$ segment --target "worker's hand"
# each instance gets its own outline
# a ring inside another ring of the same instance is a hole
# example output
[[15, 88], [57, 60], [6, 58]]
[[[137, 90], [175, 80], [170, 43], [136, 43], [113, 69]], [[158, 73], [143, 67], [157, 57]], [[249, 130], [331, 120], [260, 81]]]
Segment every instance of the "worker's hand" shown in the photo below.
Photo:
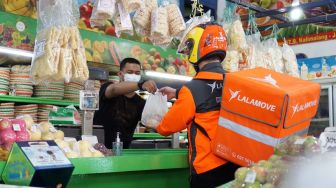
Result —
[[144, 82], [142, 86], [142, 89], [149, 92], [150, 93], [154, 94], [157, 90], [157, 88], [156, 84], [153, 80], [149, 80], [145, 82]]
[[167, 99], [170, 100], [174, 98], [176, 98], [176, 89], [169, 87], [164, 87], [162, 88], [158, 91], [164, 94], [162, 95], [167, 95]]

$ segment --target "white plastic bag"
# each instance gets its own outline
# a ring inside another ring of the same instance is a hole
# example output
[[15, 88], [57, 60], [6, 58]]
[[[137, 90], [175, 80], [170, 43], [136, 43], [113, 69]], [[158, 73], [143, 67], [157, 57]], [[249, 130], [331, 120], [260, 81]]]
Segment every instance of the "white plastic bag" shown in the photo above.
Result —
[[156, 128], [167, 112], [168, 111], [167, 100], [167, 96], [161, 95], [163, 94], [158, 92], [153, 95], [150, 95], [147, 100], [142, 114], [141, 123], [147, 127], [152, 128]]

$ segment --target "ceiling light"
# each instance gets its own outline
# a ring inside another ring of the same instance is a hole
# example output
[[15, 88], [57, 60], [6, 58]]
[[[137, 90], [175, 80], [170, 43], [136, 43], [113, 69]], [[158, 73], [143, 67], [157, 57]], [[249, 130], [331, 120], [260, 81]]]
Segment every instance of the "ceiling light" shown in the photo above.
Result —
[[32, 58], [34, 56], [33, 52], [19, 49], [10, 48], [6, 47], [1, 47], [0, 45], [0, 53], [2, 53], [10, 55], [14, 55], [19, 56], [28, 57]]
[[146, 71], [145, 75], [159, 78], [170, 79], [184, 81], [191, 81], [192, 79], [192, 77], [179, 75], [170, 74], [157, 72], [151, 71]]
[[297, 8], [293, 8], [290, 12], [289, 14], [290, 16], [290, 20], [292, 21], [296, 21], [300, 19], [303, 15], [303, 10], [299, 7], [295, 7]]

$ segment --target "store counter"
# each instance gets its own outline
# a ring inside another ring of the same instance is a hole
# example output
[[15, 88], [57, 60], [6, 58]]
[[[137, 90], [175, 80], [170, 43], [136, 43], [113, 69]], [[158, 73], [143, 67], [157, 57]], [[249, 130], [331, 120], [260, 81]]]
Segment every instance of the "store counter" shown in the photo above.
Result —
[[[77, 187], [94, 188], [111, 188], [115, 187], [130, 188], [136, 187], [139, 188], [158, 187], [162, 188], [169, 187], [179, 187], [183, 188], [189, 186], [188, 181], [189, 172], [188, 161], [188, 152], [184, 149], [173, 149], [151, 150], [123, 150], [123, 156], [118, 156], [99, 158], [84, 158], [70, 159], [75, 167], [72, 178], [70, 180], [68, 187], [79, 188]], [[0, 162], [0, 170], [4, 169], [5, 162]]]

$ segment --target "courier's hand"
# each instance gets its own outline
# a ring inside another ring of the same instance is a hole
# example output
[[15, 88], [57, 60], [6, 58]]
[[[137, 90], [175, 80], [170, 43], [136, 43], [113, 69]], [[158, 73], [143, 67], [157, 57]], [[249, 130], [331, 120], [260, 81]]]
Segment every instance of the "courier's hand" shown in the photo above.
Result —
[[162, 95], [167, 95], [167, 99], [170, 100], [174, 98], [176, 98], [176, 89], [169, 87], [164, 87], [162, 88], [158, 91], [164, 94]]
[[148, 91], [150, 93], [155, 93], [157, 91], [157, 87], [155, 82], [151, 80], [147, 80], [149, 81], [144, 82], [142, 86], [142, 89]]

